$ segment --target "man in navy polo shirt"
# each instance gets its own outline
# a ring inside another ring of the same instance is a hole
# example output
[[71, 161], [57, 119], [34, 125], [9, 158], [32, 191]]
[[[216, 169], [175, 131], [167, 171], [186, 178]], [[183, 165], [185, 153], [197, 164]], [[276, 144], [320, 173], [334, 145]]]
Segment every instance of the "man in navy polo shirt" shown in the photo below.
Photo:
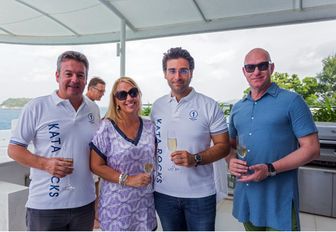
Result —
[[237, 149], [237, 155], [232, 152], [228, 158], [230, 172], [238, 178], [234, 194], [233, 216], [243, 223], [246, 230], [300, 230], [298, 183], [297, 177], [298, 167], [307, 163], [319, 156], [319, 145], [316, 127], [309, 109], [302, 97], [295, 93], [279, 88], [276, 84], [271, 82], [271, 77], [274, 67], [269, 54], [265, 49], [255, 48], [248, 53], [245, 58], [243, 72], [250, 86], [250, 93], [232, 107], [229, 130], [232, 147]]

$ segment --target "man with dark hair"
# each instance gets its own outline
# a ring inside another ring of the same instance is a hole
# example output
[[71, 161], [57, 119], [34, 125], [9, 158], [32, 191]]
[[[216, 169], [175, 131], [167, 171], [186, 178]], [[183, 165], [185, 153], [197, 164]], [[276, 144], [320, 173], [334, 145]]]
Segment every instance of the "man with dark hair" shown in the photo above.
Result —
[[318, 158], [320, 148], [316, 129], [310, 110], [302, 98], [296, 93], [279, 88], [277, 84], [271, 82], [271, 76], [274, 70], [274, 64], [271, 60], [270, 54], [263, 48], [254, 48], [246, 54], [242, 70], [246, 79], [250, 86], [250, 93], [233, 106], [230, 116], [230, 136], [232, 147], [238, 150], [236, 155], [233, 149], [228, 159], [230, 172], [237, 177], [237, 181], [234, 193], [233, 216], [243, 223], [246, 230], [264, 231], [269, 230], [276, 230], [293, 231], [300, 230], [299, 213], [298, 168], [314, 159]]
[[216, 202], [216, 190], [212, 163], [226, 156], [230, 151], [229, 139], [224, 114], [216, 101], [195, 91], [190, 85], [194, 69], [194, 60], [187, 50], [178, 47], [169, 49], [164, 55], [162, 63], [164, 76], [171, 90], [169, 94], [160, 98], [153, 104], [151, 118], [156, 125], [157, 149], [157, 170], [155, 184], [155, 206], [161, 221], [163, 230], [198, 230], [211, 231], [215, 230]]
[[93, 77], [89, 82], [88, 84], [86, 96], [91, 100], [94, 101], [100, 101], [102, 96], [103, 96], [105, 92], [105, 88], [106, 84], [105, 81], [98, 77]]
[[[83, 91], [87, 82], [87, 77], [89, 64], [87, 59], [83, 54], [73, 51], [67, 51], [60, 55], [57, 62], [56, 80], [59, 88], [50, 95], [36, 98], [27, 103], [23, 109], [16, 128], [13, 132], [8, 149], [9, 156], [21, 164], [31, 168], [30, 176], [31, 180], [27, 205], [27, 230], [37, 230], [41, 231], [60, 230], [88, 231], [93, 229], [94, 215], [94, 203], [95, 199], [94, 184], [89, 165], [89, 144], [98, 128], [100, 119], [98, 106], [83, 96]], [[34, 145], [34, 153], [26, 148], [31, 141]]]

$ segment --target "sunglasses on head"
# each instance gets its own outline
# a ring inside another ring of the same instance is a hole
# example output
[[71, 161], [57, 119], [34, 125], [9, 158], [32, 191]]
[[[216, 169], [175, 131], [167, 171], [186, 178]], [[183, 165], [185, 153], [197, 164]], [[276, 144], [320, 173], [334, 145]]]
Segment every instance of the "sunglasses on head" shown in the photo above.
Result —
[[269, 64], [271, 64], [271, 61], [264, 61], [266, 62], [262, 62], [257, 64], [245, 64], [244, 67], [246, 71], [246, 72], [251, 73], [255, 72], [254, 71], [257, 66], [259, 71], [264, 71], [268, 69], [269, 68]]
[[128, 92], [124, 91], [119, 91], [115, 93], [115, 97], [119, 100], [121, 100], [119, 101], [125, 100], [127, 99], [127, 95], [128, 95], [133, 98], [137, 97], [139, 92], [137, 88], [135, 87], [131, 88]]

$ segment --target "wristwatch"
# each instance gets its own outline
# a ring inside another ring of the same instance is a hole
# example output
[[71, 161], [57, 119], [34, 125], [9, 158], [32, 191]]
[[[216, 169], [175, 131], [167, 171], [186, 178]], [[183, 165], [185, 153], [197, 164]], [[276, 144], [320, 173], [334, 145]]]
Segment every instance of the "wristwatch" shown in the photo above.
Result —
[[275, 169], [272, 163], [268, 163], [266, 164], [268, 168], [268, 176], [272, 176], [271, 177], [276, 175], [277, 174]]
[[195, 167], [196, 167], [201, 163], [202, 159], [201, 155], [198, 153], [194, 155], [194, 159], [196, 163], [195, 162]]

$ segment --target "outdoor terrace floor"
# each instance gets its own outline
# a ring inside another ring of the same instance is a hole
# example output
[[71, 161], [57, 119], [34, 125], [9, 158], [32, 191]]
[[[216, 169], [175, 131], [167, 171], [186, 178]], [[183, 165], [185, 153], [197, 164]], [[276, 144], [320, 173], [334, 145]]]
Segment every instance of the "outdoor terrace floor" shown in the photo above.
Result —
[[[216, 230], [221, 231], [231, 231], [244, 230], [243, 225], [236, 220], [232, 215], [232, 199], [226, 199], [217, 205], [217, 209], [216, 226]], [[304, 231], [336, 231], [336, 218], [326, 217], [305, 213], [300, 212], [301, 230]]]
[[[244, 229], [243, 225], [236, 220], [232, 215], [232, 199], [228, 198], [220, 202], [217, 206], [216, 227], [216, 231], [243, 231]], [[326, 217], [305, 213], [300, 213], [301, 227], [301, 231], [336, 231], [336, 218]], [[161, 224], [159, 225], [158, 230], [162, 230]]]

